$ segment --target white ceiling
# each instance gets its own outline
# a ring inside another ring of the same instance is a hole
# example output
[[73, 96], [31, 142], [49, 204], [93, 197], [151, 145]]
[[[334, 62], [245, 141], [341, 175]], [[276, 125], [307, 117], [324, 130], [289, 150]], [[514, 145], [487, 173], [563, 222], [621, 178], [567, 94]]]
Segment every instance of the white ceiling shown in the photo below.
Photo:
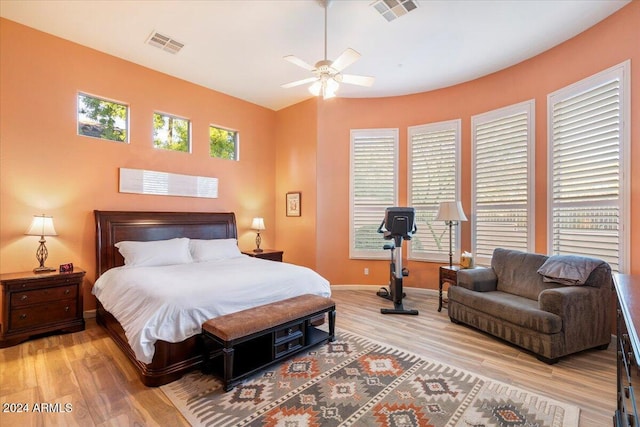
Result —
[[[85, 0], [0, 0], [0, 16], [144, 66], [277, 111], [310, 97], [307, 85], [283, 90], [281, 84], [308, 77], [311, 73], [283, 60], [283, 56], [293, 54], [313, 65], [324, 56], [324, 12], [318, 0], [253, 0], [165, 1]], [[345, 73], [375, 76], [376, 80], [371, 89], [342, 84], [337, 95], [343, 97], [380, 97], [421, 92], [449, 86], [483, 76], [530, 58], [578, 34], [627, 4], [628, 0], [447, 0], [418, 0], [418, 9], [389, 23], [371, 7], [372, 0], [333, 0], [328, 11], [328, 59], [334, 59], [349, 46], [362, 54], [362, 58], [346, 69]], [[154, 30], [186, 44], [180, 53], [173, 55], [144, 43]]]

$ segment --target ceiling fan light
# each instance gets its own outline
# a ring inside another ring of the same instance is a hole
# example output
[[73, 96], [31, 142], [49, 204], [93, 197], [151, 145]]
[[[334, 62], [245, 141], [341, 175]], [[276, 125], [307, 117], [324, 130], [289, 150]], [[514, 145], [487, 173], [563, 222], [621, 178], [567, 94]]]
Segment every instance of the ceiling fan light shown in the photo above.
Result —
[[323, 100], [325, 100], [333, 98], [336, 96], [336, 91], [334, 91], [328, 88], [324, 88], [326, 89], [323, 92]]
[[332, 78], [328, 78], [325, 82], [323, 89], [323, 99], [329, 99], [335, 97], [339, 86], [338, 82]]
[[320, 80], [317, 80], [308, 88], [309, 92], [314, 96], [319, 96], [322, 89], [322, 84]]

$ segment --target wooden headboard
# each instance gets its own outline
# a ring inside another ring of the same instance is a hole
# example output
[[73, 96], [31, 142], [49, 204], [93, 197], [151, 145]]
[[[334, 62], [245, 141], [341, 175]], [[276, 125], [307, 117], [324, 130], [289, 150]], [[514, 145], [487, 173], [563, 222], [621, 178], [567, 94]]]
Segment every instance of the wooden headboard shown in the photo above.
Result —
[[237, 238], [237, 231], [234, 213], [171, 212], [106, 211], [95, 210], [96, 228], [96, 247], [97, 273], [98, 277], [110, 268], [124, 265], [124, 260], [114, 245], [118, 242], [126, 240], [131, 241], [150, 241], [184, 237], [196, 239], [214, 239]]

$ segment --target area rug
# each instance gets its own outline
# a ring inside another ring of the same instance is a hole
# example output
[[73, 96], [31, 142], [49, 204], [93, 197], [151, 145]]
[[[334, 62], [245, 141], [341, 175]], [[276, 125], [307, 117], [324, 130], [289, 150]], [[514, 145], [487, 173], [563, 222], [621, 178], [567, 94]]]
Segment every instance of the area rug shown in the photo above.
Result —
[[195, 372], [160, 388], [193, 426], [262, 426], [305, 427], [346, 426], [433, 427], [444, 426], [487, 427], [491, 426], [512, 427], [577, 427], [579, 418], [579, 408], [503, 383], [499, 382], [387, 345], [379, 343], [349, 332], [340, 331], [335, 342], [321, 345], [262, 371], [249, 378], [229, 392], [224, 392], [221, 382], [213, 376]]

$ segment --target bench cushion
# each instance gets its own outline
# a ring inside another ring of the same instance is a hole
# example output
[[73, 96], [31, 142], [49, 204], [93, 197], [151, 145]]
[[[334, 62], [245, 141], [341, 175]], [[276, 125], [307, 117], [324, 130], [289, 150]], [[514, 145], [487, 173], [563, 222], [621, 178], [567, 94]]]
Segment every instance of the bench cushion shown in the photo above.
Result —
[[206, 321], [202, 326], [203, 331], [224, 341], [230, 341], [250, 335], [321, 311], [325, 311], [335, 307], [335, 303], [329, 298], [316, 295], [306, 294], [303, 295], [263, 305], [217, 317]]

